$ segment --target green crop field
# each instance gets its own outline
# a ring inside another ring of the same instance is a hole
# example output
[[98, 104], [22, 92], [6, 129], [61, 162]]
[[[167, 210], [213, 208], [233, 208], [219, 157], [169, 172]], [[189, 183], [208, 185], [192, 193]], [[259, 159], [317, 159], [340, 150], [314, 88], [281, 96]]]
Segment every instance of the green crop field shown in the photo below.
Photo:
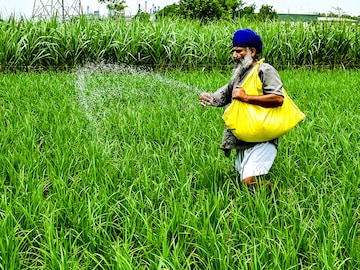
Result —
[[[146, 269], [156, 270], [297, 269], [338, 269], [351, 270], [360, 268], [360, 172], [359, 89], [360, 80], [359, 61], [360, 27], [345, 23], [294, 24], [290, 22], [215, 22], [203, 25], [197, 22], [167, 20], [151, 22], [104, 20], [90, 20], [80, 18], [69, 22], [9, 20], [0, 23], [0, 269], [117, 269], [121, 270]], [[234, 165], [234, 153], [227, 159], [219, 148], [222, 139], [224, 124], [221, 116], [225, 108], [201, 107], [197, 101], [202, 91], [214, 91], [227, 82], [231, 75], [230, 45], [233, 31], [248, 26], [261, 33], [264, 41], [264, 58], [278, 69], [288, 94], [306, 115], [307, 119], [281, 138], [278, 154], [269, 176], [276, 187], [270, 192], [260, 189], [252, 196], [237, 183]]]
[[270, 174], [276, 188], [270, 194], [261, 189], [253, 196], [240, 188], [233, 166], [233, 155], [227, 159], [219, 148], [224, 125], [221, 118], [223, 108], [200, 107], [198, 103], [199, 92], [212, 91], [227, 82], [231, 72], [217, 71], [171, 72], [159, 73], [118, 65], [88, 65], [69, 72], [15, 73], [0, 74], [1, 99], [0, 128], [0, 195], [0, 269], [356, 269], [360, 267], [359, 225], [360, 213], [359, 205], [360, 171], [359, 95], [360, 71], [336, 71], [284, 70], [280, 73], [288, 93], [307, 116], [306, 120], [281, 138], [279, 153]]

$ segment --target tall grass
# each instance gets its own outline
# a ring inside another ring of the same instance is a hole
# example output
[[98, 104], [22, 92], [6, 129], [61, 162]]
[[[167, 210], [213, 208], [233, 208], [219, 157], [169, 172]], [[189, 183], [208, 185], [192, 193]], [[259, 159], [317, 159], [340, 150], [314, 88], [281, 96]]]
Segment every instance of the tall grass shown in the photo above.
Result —
[[31, 70], [68, 69], [90, 62], [102, 62], [119, 63], [135, 66], [145, 66], [158, 69], [181, 68], [185, 70], [202, 69], [210, 69], [215, 66], [226, 69], [231, 63], [229, 51], [231, 47], [231, 37], [236, 29], [250, 27], [260, 33], [264, 41], [264, 49], [263, 56], [278, 68], [299, 66], [322, 67], [358, 67], [359, 51], [359, 28], [354, 25], [342, 22], [316, 22], [312, 23], [268, 22], [261, 23], [242, 20], [227, 22], [223, 21], [204, 24], [194, 21], [187, 21], [176, 19], [163, 19], [152, 22], [113, 20], [95, 20], [83, 17], [69, 22], [61, 23], [55, 18], [45, 21], [22, 20], [17, 21], [13, 18], [0, 23], [0, 29], [2, 34], [0, 38], [0, 71], [11, 70]]
[[198, 105], [198, 95], [203, 89], [212, 91], [226, 82], [230, 74], [222, 72], [174, 72], [163, 75], [121, 66], [88, 66], [75, 72], [59, 73], [24, 73], [0, 75], [1, 105], [0, 122], [0, 199], [0, 269], [358, 269], [360, 260], [359, 233], [359, 154], [358, 107], [359, 93], [354, 91], [359, 83], [359, 71], [317, 71], [298, 70], [280, 71], [287, 91], [307, 116], [306, 120], [281, 139], [278, 156], [270, 174], [276, 188], [270, 195], [261, 189], [253, 197], [239, 187], [233, 166], [233, 156], [226, 158], [219, 149], [223, 128], [220, 108], [204, 108]]

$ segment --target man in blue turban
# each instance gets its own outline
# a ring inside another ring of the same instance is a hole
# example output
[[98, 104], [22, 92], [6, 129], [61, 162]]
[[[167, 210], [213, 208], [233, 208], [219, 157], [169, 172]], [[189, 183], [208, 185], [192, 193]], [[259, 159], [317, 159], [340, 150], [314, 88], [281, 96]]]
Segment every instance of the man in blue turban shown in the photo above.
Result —
[[262, 53], [262, 41], [260, 36], [250, 29], [243, 29], [235, 32], [233, 38], [233, 47], [250, 47], [248, 48], [254, 47], [259, 55], [260, 54]]
[[[221, 107], [231, 103], [234, 98], [242, 102], [270, 108], [273, 107], [281, 106], [283, 102], [283, 93], [282, 89], [283, 85], [278, 73], [273, 66], [260, 60], [258, 56], [262, 53], [263, 45], [262, 40], [260, 36], [252, 30], [247, 28], [238, 30], [233, 34], [231, 55], [235, 63], [235, 67], [233, 71], [232, 77], [228, 83], [213, 93], [202, 93], [200, 96], [200, 104], [204, 106], [209, 105], [217, 107]], [[266, 183], [269, 187], [273, 184], [265, 178], [271, 168], [277, 153], [278, 142], [278, 138], [269, 141], [261, 142], [247, 142], [240, 140], [234, 136], [229, 128], [225, 127], [224, 137], [220, 148], [224, 151], [226, 156], [230, 156], [231, 150], [236, 150], [235, 165], [240, 181], [252, 191], [260, 183]], [[246, 89], [242, 87], [246, 77], [256, 71], [258, 76], [252, 76], [254, 85], [260, 86], [259, 92], [262, 92], [261, 95], [251, 95], [246, 93]]]

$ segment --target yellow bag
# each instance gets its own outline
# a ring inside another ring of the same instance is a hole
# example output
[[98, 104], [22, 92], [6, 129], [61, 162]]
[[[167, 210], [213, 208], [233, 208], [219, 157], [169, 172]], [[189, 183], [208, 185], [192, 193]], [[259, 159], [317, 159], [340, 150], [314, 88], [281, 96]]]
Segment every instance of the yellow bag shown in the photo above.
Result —
[[[239, 140], [250, 142], [262, 142], [271, 140], [279, 137], [289, 131], [305, 118], [305, 116], [293, 102], [284, 89], [283, 90], [284, 98], [283, 105], [275, 108], [266, 108], [256, 105], [245, 103], [235, 99], [232, 102], [225, 111], [222, 117], [226, 125]], [[263, 59], [252, 69], [242, 85], [248, 95], [263, 95], [262, 88], [262, 83], [258, 75], [258, 68]]]

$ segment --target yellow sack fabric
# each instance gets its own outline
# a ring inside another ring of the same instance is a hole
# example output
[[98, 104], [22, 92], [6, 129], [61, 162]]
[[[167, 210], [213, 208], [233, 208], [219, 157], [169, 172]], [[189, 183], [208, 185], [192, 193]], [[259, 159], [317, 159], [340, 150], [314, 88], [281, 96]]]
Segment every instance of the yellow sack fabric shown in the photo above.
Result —
[[[284, 98], [283, 105], [275, 108], [267, 108], [242, 102], [238, 100], [234, 99], [227, 109], [225, 111], [222, 117], [226, 125], [239, 140], [250, 142], [262, 142], [271, 140], [279, 137], [289, 131], [305, 118], [305, 116], [294, 103], [286, 93], [285, 89], [283, 89]], [[242, 85], [247, 95], [263, 95], [262, 88], [262, 83], [258, 75], [258, 68], [263, 59], [250, 71], [250, 72]]]

